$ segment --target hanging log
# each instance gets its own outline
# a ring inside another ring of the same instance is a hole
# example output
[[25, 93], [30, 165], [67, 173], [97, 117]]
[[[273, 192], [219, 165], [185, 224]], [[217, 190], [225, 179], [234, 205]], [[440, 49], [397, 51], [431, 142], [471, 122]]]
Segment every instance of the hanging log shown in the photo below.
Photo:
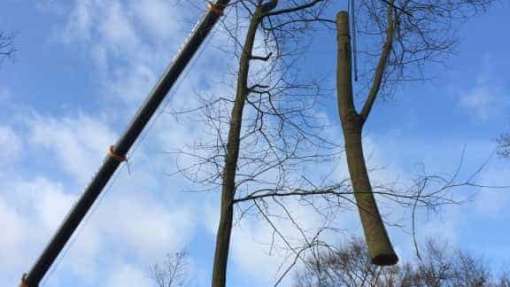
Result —
[[349, 27], [349, 19], [347, 11], [342, 11], [337, 14], [337, 38], [338, 42], [337, 71], [337, 93], [338, 109], [343, 131], [347, 163], [355, 198], [362, 224], [369, 253], [373, 264], [384, 266], [385, 265], [393, 265], [398, 262], [398, 258], [393, 248], [378, 209], [372, 190], [364, 158], [362, 140], [362, 132], [364, 120], [356, 110], [353, 99], [352, 77], [351, 72], [351, 49]]

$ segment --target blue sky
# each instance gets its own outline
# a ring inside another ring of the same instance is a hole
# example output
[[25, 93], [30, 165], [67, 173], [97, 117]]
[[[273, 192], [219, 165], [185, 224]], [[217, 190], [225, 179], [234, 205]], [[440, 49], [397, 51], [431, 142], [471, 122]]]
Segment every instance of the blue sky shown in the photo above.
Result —
[[[13, 286], [30, 266], [100, 163], [108, 146], [114, 142], [180, 45], [199, 10], [192, 7], [173, 6], [164, 0], [130, 1], [112, 0], [34, 1], [4, 0], [0, 10], [0, 28], [15, 33], [16, 59], [0, 66], [0, 229], [0, 286]], [[99, 286], [151, 286], [148, 271], [150, 265], [162, 260], [165, 253], [185, 249], [190, 252], [194, 286], [207, 286], [210, 275], [217, 218], [218, 193], [185, 193], [188, 182], [179, 176], [168, 177], [165, 173], [175, 168], [174, 159], [163, 152], [191, 143], [205, 131], [193, 122], [183, 122], [161, 112], [130, 159], [130, 171], [123, 167], [84, 223], [42, 286]], [[372, 176], [381, 181], [411, 178], [420, 162], [433, 172], [450, 172], [454, 170], [465, 147], [464, 175], [474, 171], [493, 154], [496, 139], [501, 132], [510, 131], [509, 102], [510, 39], [504, 36], [509, 28], [510, 5], [502, 1], [483, 15], [472, 19], [459, 30], [461, 41], [446, 66], [433, 66], [430, 71], [435, 80], [409, 84], [401, 88], [393, 98], [378, 103], [368, 123], [365, 137], [370, 166], [384, 169]], [[420, 217], [418, 238], [443, 237], [452, 244], [483, 255], [496, 269], [509, 264], [508, 232], [504, 227], [510, 217], [510, 196], [504, 191], [482, 190], [464, 205], [445, 208], [439, 213]], [[277, 268], [285, 257], [277, 252], [268, 255], [268, 226], [249, 217], [234, 228], [230, 268], [231, 286], [266, 286], [278, 276]], [[225, 60], [218, 48], [226, 40], [216, 31], [207, 42], [209, 49], [203, 49], [170, 95], [166, 106], [184, 107], [194, 103], [194, 92], [225, 93], [217, 86]], [[493, 157], [477, 181], [489, 185], [510, 185], [510, 162]], [[412, 242], [408, 234], [397, 228], [390, 228], [397, 249], [403, 258], [411, 258]], [[335, 50], [333, 34], [330, 39], [315, 45], [321, 52], [319, 56], [310, 56], [310, 61], [332, 64]], [[362, 234], [355, 214], [347, 211], [339, 221], [347, 230], [346, 234]], [[331, 73], [330, 83], [334, 81], [334, 66], [321, 65], [323, 74]], [[300, 210], [307, 226], [314, 226], [314, 217]], [[327, 119], [337, 122], [336, 110], [325, 110]], [[468, 194], [468, 190], [458, 190], [460, 197]], [[340, 169], [346, 170], [343, 163], [338, 163]]]

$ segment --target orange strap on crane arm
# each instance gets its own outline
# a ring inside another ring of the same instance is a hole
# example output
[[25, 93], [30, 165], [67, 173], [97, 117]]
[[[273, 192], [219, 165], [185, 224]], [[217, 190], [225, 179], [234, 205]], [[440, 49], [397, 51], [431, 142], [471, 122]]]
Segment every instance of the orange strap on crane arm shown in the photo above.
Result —
[[21, 281], [19, 287], [28, 287], [28, 285], [26, 281], [26, 277], [27, 275], [26, 273], [22, 275]]
[[210, 11], [220, 16], [222, 16], [224, 13], [225, 6], [220, 4], [215, 4], [209, 1], [208, 6], [209, 11]]
[[109, 147], [107, 154], [112, 158], [120, 162], [122, 162], [127, 161], [127, 157], [122, 155], [117, 154], [114, 149], [114, 147], [113, 145]]

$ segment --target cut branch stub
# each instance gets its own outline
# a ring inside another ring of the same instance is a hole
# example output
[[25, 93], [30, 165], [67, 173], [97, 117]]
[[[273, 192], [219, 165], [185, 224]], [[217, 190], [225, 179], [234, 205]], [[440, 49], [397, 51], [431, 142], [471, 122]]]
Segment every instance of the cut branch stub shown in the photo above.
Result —
[[362, 136], [363, 120], [357, 112], [353, 102], [351, 67], [351, 53], [349, 29], [349, 20], [347, 11], [341, 11], [337, 15], [338, 46], [337, 95], [339, 114], [343, 130], [347, 162], [355, 197], [364, 231], [366, 242], [372, 263], [378, 265], [393, 265], [398, 262], [398, 258], [393, 248], [378, 209], [372, 190], [364, 158], [362, 142]]

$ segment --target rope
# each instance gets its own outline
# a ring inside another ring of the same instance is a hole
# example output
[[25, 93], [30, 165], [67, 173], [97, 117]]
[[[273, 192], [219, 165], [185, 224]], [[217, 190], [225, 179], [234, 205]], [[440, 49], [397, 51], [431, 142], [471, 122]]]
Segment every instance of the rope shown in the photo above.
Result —
[[354, 80], [358, 82], [358, 72], [357, 45], [357, 35], [355, 5], [355, 0], [349, 0], [348, 8], [349, 12], [352, 16], [350, 17], [351, 19], [351, 31], [353, 42], [352, 47], [353, 45], [353, 51], [352, 56], [353, 60], [354, 76]]

